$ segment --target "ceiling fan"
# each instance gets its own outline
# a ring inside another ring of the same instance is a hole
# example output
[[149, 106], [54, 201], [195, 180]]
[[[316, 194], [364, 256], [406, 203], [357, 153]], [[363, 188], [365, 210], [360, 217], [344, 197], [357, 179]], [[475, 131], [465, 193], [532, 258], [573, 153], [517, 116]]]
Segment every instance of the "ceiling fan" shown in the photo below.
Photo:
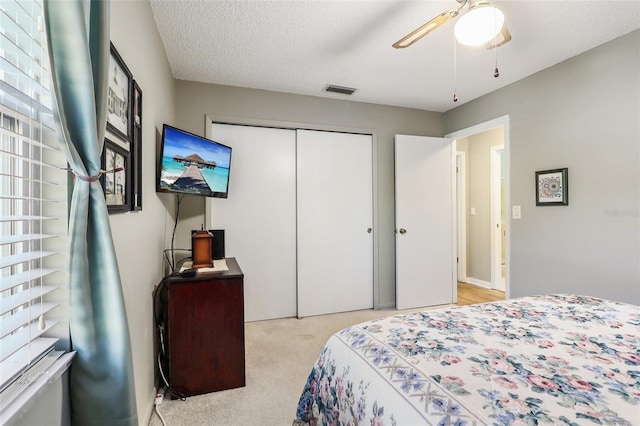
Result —
[[430, 20], [423, 25], [393, 44], [393, 48], [404, 48], [408, 47], [445, 23], [461, 14], [462, 15], [456, 24], [454, 32], [457, 40], [462, 44], [476, 46], [485, 45], [487, 49], [497, 48], [511, 40], [511, 36], [504, 21], [504, 14], [492, 4], [492, 0], [455, 0], [461, 5], [457, 8], [445, 11]]

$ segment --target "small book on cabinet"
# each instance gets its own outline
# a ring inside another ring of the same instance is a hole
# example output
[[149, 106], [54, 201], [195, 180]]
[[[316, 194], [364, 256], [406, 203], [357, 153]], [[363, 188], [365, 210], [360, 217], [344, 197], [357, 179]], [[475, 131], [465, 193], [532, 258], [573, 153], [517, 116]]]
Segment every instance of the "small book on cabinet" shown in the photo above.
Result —
[[[197, 274], [206, 273], [220, 272], [224, 272], [229, 270], [225, 259], [213, 259], [213, 267], [199, 268], [195, 270]], [[182, 265], [179, 272], [182, 274], [184, 272], [192, 269], [193, 261], [185, 261]]]

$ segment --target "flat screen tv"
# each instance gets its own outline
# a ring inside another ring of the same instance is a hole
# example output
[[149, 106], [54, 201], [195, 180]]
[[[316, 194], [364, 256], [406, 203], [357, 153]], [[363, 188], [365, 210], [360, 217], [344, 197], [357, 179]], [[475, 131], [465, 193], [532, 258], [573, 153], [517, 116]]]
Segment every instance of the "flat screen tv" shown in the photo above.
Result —
[[164, 123], [160, 151], [157, 178], [157, 192], [164, 192], [222, 198], [227, 198], [229, 182], [232, 148], [222, 144], [176, 128]]

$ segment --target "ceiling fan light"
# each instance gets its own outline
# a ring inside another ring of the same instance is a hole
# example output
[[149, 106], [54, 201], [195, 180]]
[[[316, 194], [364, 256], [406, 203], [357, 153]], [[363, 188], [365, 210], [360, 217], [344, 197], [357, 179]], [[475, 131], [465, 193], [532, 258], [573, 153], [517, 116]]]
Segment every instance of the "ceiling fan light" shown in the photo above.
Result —
[[487, 43], [500, 33], [504, 24], [504, 15], [501, 10], [493, 6], [487, 6], [477, 7], [471, 10], [459, 18], [455, 26], [454, 33], [457, 41], [463, 45], [474, 46], [478, 46]]

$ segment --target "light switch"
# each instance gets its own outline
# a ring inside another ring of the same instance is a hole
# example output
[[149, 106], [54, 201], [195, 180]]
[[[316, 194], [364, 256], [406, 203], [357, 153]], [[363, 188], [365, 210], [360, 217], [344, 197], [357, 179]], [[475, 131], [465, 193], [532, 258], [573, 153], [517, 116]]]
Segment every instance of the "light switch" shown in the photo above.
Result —
[[476, 215], [476, 209], [475, 207], [471, 207], [470, 213], [473, 217], [474, 216]]
[[517, 205], [513, 205], [515, 206], [512, 206], [512, 218], [515, 219], [521, 219], [521, 206]]

